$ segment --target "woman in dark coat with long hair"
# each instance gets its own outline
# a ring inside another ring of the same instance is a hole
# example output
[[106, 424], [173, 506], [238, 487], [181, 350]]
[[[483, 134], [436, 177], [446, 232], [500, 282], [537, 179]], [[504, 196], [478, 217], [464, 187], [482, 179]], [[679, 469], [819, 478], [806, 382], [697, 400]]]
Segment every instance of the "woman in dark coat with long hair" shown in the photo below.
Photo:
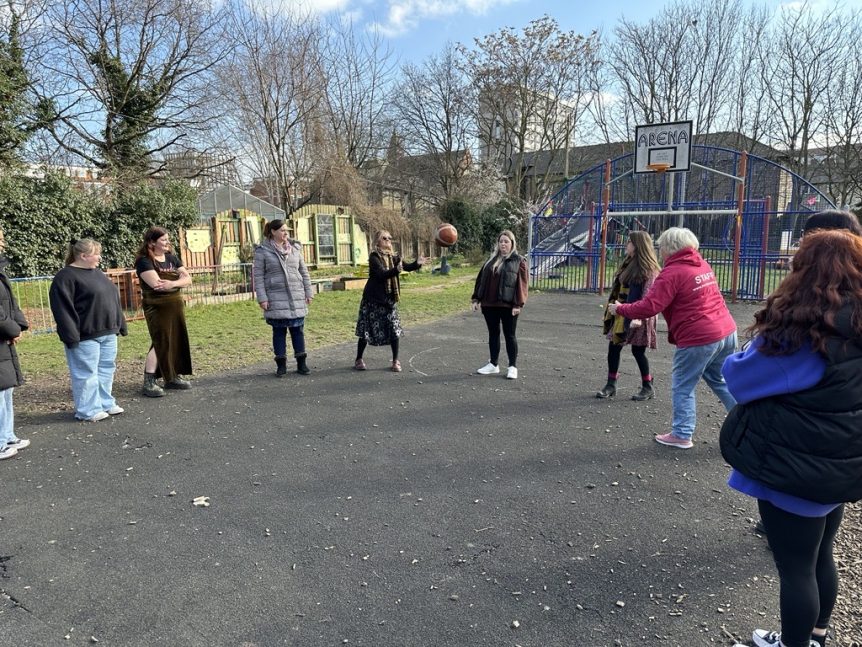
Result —
[[655, 254], [653, 240], [647, 231], [631, 231], [626, 247], [626, 256], [614, 278], [603, 323], [603, 332], [609, 340], [607, 357], [608, 372], [606, 385], [596, 393], [596, 398], [609, 398], [615, 396], [622, 350], [625, 345], [630, 345], [641, 375], [641, 390], [631, 398], [637, 402], [653, 398], [653, 381], [646, 353], [646, 348], [655, 349], [657, 345], [656, 316], [640, 319], [630, 320], [618, 314], [610, 314], [609, 305], [615, 303], [635, 302], [644, 297], [660, 272], [661, 268]]
[[9, 260], [2, 253], [5, 248], [4, 232], [0, 228], [0, 460], [13, 457], [19, 450], [29, 446], [30, 440], [18, 438], [14, 432], [13, 388], [21, 385], [24, 381], [15, 347], [21, 336], [21, 332], [28, 328], [28, 323], [16, 301], [9, 281], [4, 272]]
[[738, 403], [725, 420], [720, 435], [721, 454], [733, 468], [729, 486], [756, 499], [779, 575], [781, 631], [755, 629], [752, 639], [757, 647], [807, 647], [825, 644], [827, 629], [838, 591], [838, 576], [832, 549], [843, 515], [844, 503], [862, 499], [862, 247], [862, 238], [848, 231], [807, 231], [793, 260], [791, 272], [769, 298], [750, 329], [756, 335], [748, 348], [727, 358], [722, 369], [728, 387]]
[[399, 340], [403, 333], [397, 304], [400, 299], [400, 272], [418, 270], [427, 260], [421, 256], [413, 263], [403, 263], [401, 256], [393, 252], [392, 235], [386, 229], [375, 234], [375, 246], [369, 257], [369, 277], [363, 292], [355, 331], [358, 341], [354, 369], [363, 371], [367, 368], [363, 358], [364, 351], [368, 345], [377, 346], [390, 345], [392, 353], [390, 371], [401, 372], [402, 368], [399, 359]]

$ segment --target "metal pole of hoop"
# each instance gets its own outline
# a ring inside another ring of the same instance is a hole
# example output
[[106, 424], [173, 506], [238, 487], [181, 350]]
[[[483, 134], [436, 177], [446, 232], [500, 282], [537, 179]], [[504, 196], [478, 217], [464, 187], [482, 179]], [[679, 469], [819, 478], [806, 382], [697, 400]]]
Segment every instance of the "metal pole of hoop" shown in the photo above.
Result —
[[[673, 208], [673, 204], [675, 185], [675, 174], [672, 172], [668, 178], [667, 193], [667, 210], [669, 214]], [[651, 163], [647, 165], [653, 172], [659, 175], [663, 175], [672, 166], [668, 163]], [[684, 227], [684, 214], [679, 213], [676, 226], [680, 227]]]

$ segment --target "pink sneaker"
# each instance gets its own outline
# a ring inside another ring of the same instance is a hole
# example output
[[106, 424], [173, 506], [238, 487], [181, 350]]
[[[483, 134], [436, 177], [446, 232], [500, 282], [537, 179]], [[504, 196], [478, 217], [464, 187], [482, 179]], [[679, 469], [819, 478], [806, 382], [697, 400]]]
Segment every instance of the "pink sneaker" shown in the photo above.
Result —
[[688, 449], [693, 447], [693, 442], [689, 439], [683, 439], [674, 435], [671, 433], [664, 434], [655, 436], [655, 441], [661, 444], [682, 449]]
[[363, 371], [367, 369], [366, 365], [363, 359], [356, 359], [354, 365], [354, 370]]

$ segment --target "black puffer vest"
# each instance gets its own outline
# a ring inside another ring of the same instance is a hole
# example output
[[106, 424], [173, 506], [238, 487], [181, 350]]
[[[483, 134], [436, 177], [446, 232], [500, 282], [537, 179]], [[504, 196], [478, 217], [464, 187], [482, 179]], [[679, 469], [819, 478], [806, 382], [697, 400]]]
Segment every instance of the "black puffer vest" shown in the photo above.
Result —
[[481, 301], [487, 296], [489, 301], [515, 304], [515, 296], [519, 280], [519, 271], [522, 257], [513, 252], [502, 264], [500, 270], [500, 280], [498, 286], [498, 293], [494, 299], [485, 293], [489, 277], [493, 270], [493, 263], [489, 260], [483, 267], [478, 276], [474, 290], [474, 298]]
[[836, 323], [840, 335], [828, 343], [827, 366], [823, 377], [818, 384], [804, 391], [767, 398], [734, 407], [723, 424], [720, 435], [721, 452], [727, 462], [739, 472], [775, 490], [823, 504], [862, 500], [862, 340], [855, 336], [850, 325], [850, 309], [846, 308], [839, 313]]

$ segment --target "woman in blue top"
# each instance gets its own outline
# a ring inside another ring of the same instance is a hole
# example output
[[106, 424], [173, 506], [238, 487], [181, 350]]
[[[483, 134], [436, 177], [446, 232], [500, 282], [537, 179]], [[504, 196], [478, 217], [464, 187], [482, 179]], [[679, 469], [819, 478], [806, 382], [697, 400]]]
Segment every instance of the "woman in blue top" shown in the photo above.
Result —
[[779, 574], [781, 631], [754, 630], [753, 641], [759, 647], [817, 647], [825, 644], [827, 629], [838, 591], [838, 576], [833, 557], [833, 544], [842, 519], [844, 502], [862, 499], [862, 263], [862, 238], [846, 230], [806, 233], [793, 260], [792, 270], [756, 316], [751, 331], [757, 335], [748, 348], [727, 358], [722, 369], [729, 389], [738, 403], [723, 423], [720, 440], [722, 454], [733, 468], [729, 486], [756, 499]]

